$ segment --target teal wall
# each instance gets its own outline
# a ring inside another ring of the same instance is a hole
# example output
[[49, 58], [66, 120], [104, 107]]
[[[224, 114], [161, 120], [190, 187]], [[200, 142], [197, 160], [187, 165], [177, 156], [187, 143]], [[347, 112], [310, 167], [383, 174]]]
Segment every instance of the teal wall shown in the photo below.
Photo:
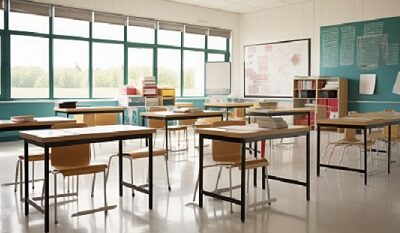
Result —
[[[11, 116], [20, 115], [34, 115], [35, 117], [39, 117], [54, 116], [54, 110], [53, 112], [54, 105], [54, 101], [4, 101], [0, 103], [0, 119], [10, 119]], [[95, 101], [85, 100], [83, 101], [79, 101], [79, 105], [90, 106], [117, 106], [118, 102], [114, 100], [97, 100]], [[193, 102], [196, 107], [202, 108], [204, 103], [204, 98], [181, 98], [176, 100], [179, 102]], [[0, 135], [0, 141], [18, 140], [17, 132], [2, 132]], [[141, 125], [141, 118], [139, 117], [136, 122]], [[139, 111], [140, 112], [146, 111], [142, 107]]]

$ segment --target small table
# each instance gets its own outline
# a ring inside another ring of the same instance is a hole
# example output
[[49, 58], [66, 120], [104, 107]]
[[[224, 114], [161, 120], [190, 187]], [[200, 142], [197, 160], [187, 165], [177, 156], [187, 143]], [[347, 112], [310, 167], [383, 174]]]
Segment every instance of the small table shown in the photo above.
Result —
[[[156, 131], [153, 129], [144, 127], [124, 125], [114, 125], [110, 126], [99, 126], [80, 128], [56, 129], [45, 130], [23, 131], [20, 132], [20, 136], [24, 141], [24, 155], [25, 199], [25, 215], [29, 216], [29, 204], [44, 214], [45, 223], [44, 226], [44, 232], [49, 232], [49, 152], [50, 148], [89, 143], [93, 143], [118, 140], [119, 152], [119, 195], [123, 196], [123, 185], [149, 195], [149, 209], [152, 209], [153, 191], [153, 150], [152, 143], [148, 143], [149, 153], [149, 186], [148, 190], [123, 181], [123, 140], [144, 138], [147, 140], [152, 141], [152, 134]], [[28, 159], [29, 153], [29, 143], [44, 148], [44, 153], [45, 157], [44, 162], [44, 187], [45, 191], [44, 196], [44, 209], [33, 201], [34, 200], [29, 199], [29, 191], [28, 187], [29, 173]]]
[[[237, 204], [241, 206], [241, 219], [243, 223], [245, 220], [245, 197], [246, 193], [245, 188], [245, 159], [246, 143], [255, 142], [262, 140], [281, 138], [286, 138], [302, 136], [306, 136], [306, 182], [271, 175], [267, 175], [269, 179], [277, 180], [283, 182], [304, 186], [306, 187], [306, 201], [310, 200], [310, 126], [289, 126], [288, 128], [282, 129], [264, 129], [260, 128], [256, 130], [252, 131], [238, 130], [222, 128], [211, 128], [197, 129], [196, 131], [199, 135], [199, 206], [203, 208], [203, 195], [205, 195]], [[219, 140], [231, 142], [241, 143], [241, 199], [239, 200], [224, 196], [216, 193], [205, 191], [203, 189], [203, 166], [204, 150], [203, 152], [204, 139]], [[263, 188], [265, 188], [265, 183], [263, 182]], [[265, 169], [263, 169], [263, 174], [265, 174]]]
[[53, 109], [55, 112], [55, 116], [58, 116], [59, 113], [64, 113], [68, 118], [69, 116], [70, 115], [86, 114], [107, 113], [121, 113], [122, 120], [121, 121], [123, 124], [125, 117], [125, 107], [119, 106], [94, 106], [92, 107], [86, 107], [66, 108], [62, 108], [56, 107]]
[[195, 112], [181, 113], [177, 113], [169, 111], [157, 112], [143, 112], [141, 113], [142, 119], [142, 126], [146, 125], [145, 124], [145, 119], [149, 119], [162, 120], [164, 121], [165, 129], [165, 139], [166, 145], [167, 157], [168, 159], [168, 121], [179, 120], [197, 119], [201, 118], [220, 117], [221, 117], [221, 121], [223, 121], [223, 112], [219, 111], [215, 111], [207, 110], [208, 111]]
[[226, 115], [226, 119], [228, 122], [229, 118], [229, 109], [242, 108], [244, 109], [245, 116], [246, 114], [246, 108], [249, 108], [253, 106], [254, 104], [255, 103], [243, 102], [223, 102], [221, 103], [204, 103], [204, 107], [205, 109], [212, 108], [220, 108], [225, 109]]
[[[373, 128], [377, 128], [381, 127], [388, 126], [388, 145], [387, 149], [388, 161], [388, 172], [390, 175], [391, 153], [391, 125], [400, 123], [400, 113], [386, 113], [382, 112], [380, 113], [357, 113], [347, 117], [336, 119], [323, 119], [317, 121], [317, 176], [320, 176], [320, 167], [324, 167], [332, 169], [342, 170], [356, 172], [364, 174], [364, 184], [367, 185], [367, 138], [368, 130]], [[364, 165], [364, 169], [360, 169], [342, 166], [325, 164], [321, 164], [320, 157], [320, 133], [321, 127], [330, 127], [343, 128], [360, 129], [363, 131]]]

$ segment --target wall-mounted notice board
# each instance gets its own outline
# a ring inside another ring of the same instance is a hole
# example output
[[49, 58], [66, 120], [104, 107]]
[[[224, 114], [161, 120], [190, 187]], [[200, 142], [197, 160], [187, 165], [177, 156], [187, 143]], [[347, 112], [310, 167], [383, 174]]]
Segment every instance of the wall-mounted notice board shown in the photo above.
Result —
[[[398, 71], [400, 71], [399, 56], [400, 32], [400, 17], [381, 19], [321, 27], [320, 32], [320, 75], [345, 77], [349, 79], [349, 100], [354, 101], [395, 101], [400, 99], [400, 96], [392, 93], [393, 86], [395, 82]], [[372, 95], [359, 95], [359, 82], [361, 74], [376, 74], [376, 80], [375, 93]]]
[[229, 62], [207, 62], [205, 66], [205, 77], [206, 75], [205, 82], [205, 94], [208, 95], [229, 95], [231, 92], [231, 63]]
[[293, 78], [296, 76], [309, 76], [311, 64], [310, 59], [311, 39], [302, 39], [298, 40], [286, 41], [245, 46], [244, 51], [244, 65], [245, 69], [244, 74], [244, 88], [245, 97], [279, 98], [291, 98], [293, 94]]

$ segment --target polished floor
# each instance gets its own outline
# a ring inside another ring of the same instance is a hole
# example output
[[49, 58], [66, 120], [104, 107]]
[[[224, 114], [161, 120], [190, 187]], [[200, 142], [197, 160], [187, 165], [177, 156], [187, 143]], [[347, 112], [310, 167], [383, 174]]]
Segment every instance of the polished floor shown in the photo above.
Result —
[[[234, 213], [230, 212], [229, 204], [212, 198], [205, 198], [203, 210], [191, 202], [198, 168], [198, 152], [193, 147], [193, 139], [190, 138], [190, 151], [170, 154], [169, 166], [172, 190], [168, 193], [164, 163], [161, 158], [154, 159], [154, 187], [155, 197], [153, 211], [147, 209], [147, 196], [138, 192], [133, 198], [129, 189], [125, 189], [123, 198], [118, 197], [117, 174], [117, 163], [111, 166], [110, 177], [107, 189], [109, 204], [119, 205], [116, 209], [112, 210], [106, 216], [103, 212], [79, 217], [70, 217], [75, 211], [101, 206], [103, 202], [102, 179], [97, 179], [94, 199], [90, 197], [91, 176], [82, 177], [80, 181], [79, 198], [60, 198], [59, 212], [59, 224], [53, 224], [53, 207], [51, 211], [51, 232], [78, 232], [83, 233], [106, 232], [112, 233], [127, 232], [161, 232], [165, 233], [188, 232], [238, 232], [301, 233], [305, 232], [332, 233], [340, 232], [353, 233], [396, 233], [400, 232], [400, 160], [395, 146], [393, 160], [399, 161], [393, 163], [392, 172], [389, 176], [386, 170], [386, 155], [373, 155], [373, 163], [369, 163], [370, 173], [368, 186], [364, 186], [362, 176], [355, 173], [342, 171], [322, 170], [320, 177], [316, 177], [315, 166], [315, 137], [313, 133], [312, 140], [311, 200], [307, 203], [305, 199], [305, 188], [270, 180], [271, 195], [279, 200], [269, 206], [248, 209], [246, 222], [241, 224], [239, 207], [234, 205]], [[23, 215], [23, 205], [19, 200], [18, 193], [14, 193], [13, 186], [2, 185], [0, 195], [0, 232], [43, 232], [43, 216], [32, 208], [29, 217]], [[277, 139], [269, 156], [271, 163], [269, 170], [270, 174], [300, 179], [305, 179], [305, 149], [304, 138], [298, 138], [295, 143], [289, 138], [282, 144]], [[12, 142], [0, 143], [0, 183], [7, 183], [14, 179], [16, 155], [22, 153], [22, 142]], [[107, 161], [109, 155], [117, 151], [117, 143], [103, 143], [96, 146], [96, 160]], [[135, 183], [142, 183], [146, 181], [147, 161], [136, 161], [134, 165], [134, 175]], [[213, 190], [218, 170], [214, 167], [205, 171], [205, 188]], [[357, 149], [350, 149], [343, 160], [343, 164], [358, 167], [359, 161]], [[254, 189], [251, 185], [248, 202], [259, 201], [267, 196], [260, 188]], [[139, 146], [140, 140], [125, 142], [126, 151]], [[219, 187], [228, 186], [228, 172], [224, 170]], [[34, 190], [30, 190], [35, 197], [41, 193], [41, 183], [37, 183]], [[41, 164], [36, 164], [36, 177], [42, 177]], [[204, 150], [207, 154], [205, 164], [210, 163], [210, 146]], [[239, 184], [239, 171], [234, 171], [234, 184]], [[328, 141], [328, 134], [323, 132], [323, 145]], [[331, 163], [337, 163], [339, 158], [339, 154], [335, 154]], [[162, 146], [161, 134], [159, 135], [157, 145]], [[338, 136], [334, 133], [330, 133], [331, 140]], [[239, 193], [236, 189], [234, 196], [239, 198]], [[129, 171], [126, 163], [125, 172]], [[129, 174], [125, 173], [127, 181]]]

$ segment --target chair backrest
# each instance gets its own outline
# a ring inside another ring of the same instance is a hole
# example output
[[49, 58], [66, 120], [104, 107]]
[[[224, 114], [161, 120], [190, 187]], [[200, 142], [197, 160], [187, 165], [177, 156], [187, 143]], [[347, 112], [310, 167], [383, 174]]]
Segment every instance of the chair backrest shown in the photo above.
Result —
[[[163, 120], [148, 119], [148, 127], [157, 129], [161, 129], [165, 128], [165, 124]], [[153, 106], [148, 108], [148, 112], [158, 112], [167, 111], [167, 108], [165, 107], [157, 106]]]
[[[241, 151], [241, 145], [240, 143], [228, 142], [216, 140], [212, 140], [212, 159], [216, 162], [235, 162], [240, 161]], [[213, 127], [219, 127], [237, 125], [245, 125], [245, 121], [219, 121], [213, 123]]]
[[357, 141], [358, 139], [356, 137], [356, 129], [352, 129], [346, 128], [344, 131], [344, 135], [346, 140], [351, 142], [352, 141]]
[[[176, 104], [175, 102], [175, 107], [179, 108], [184, 107], [194, 107], [194, 106], [193, 102], [177, 102]], [[180, 120], [180, 124], [183, 125], [190, 126], [195, 124], [196, 120], [197, 119], [190, 119], [186, 120]]]
[[100, 113], [95, 115], [95, 125], [117, 125], [118, 123], [118, 114], [116, 113]]
[[[399, 131], [399, 125], [392, 125], [391, 128], [391, 136], [392, 138], [397, 137], [398, 137]], [[383, 135], [384, 137], [388, 137], [389, 129], [388, 131], [389, 127], [387, 126], [385, 126], [383, 131]]]
[[[56, 147], [52, 148], [51, 153], [51, 166], [60, 166], [73, 167], [77, 166], [88, 165], [90, 161], [90, 144], [80, 144], [78, 145], [66, 146], [60, 147]], [[88, 125], [81, 123], [64, 123], [60, 124], [52, 125], [52, 129], [56, 129], [77, 128], [85, 127]]]
[[95, 126], [96, 124], [96, 114], [81, 114], [77, 115], [74, 115], [74, 117], [77, 123], [83, 123], [87, 125], [88, 126]]

